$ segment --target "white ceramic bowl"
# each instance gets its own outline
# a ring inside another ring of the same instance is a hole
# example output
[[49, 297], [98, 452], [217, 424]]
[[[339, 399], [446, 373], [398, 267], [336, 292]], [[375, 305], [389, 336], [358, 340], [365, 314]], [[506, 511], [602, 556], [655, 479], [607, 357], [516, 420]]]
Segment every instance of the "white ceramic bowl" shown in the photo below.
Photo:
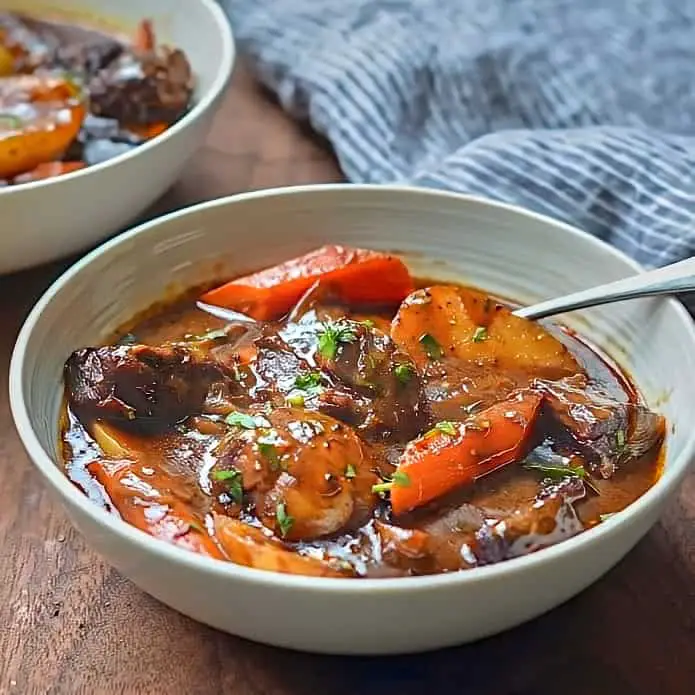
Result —
[[274, 263], [328, 242], [403, 251], [416, 273], [468, 281], [498, 293], [528, 302], [633, 274], [639, 268], [622, 254], [580, 232], [546, 218], [475, 198], [409, 188], [330, 185], [262, 191], [202, 204], [147, 223], [104, 244], [75, 265], [49, 289], [28, 318], [17, 341], [10, 372], [11, 405], [18, 431], [38, 471], [64, 504], [72, 520], [96, 551], [144, 590], [183, 613], [222, 630], [265, 643], [318, 652], [382, 654], [417, 651], [461, 643], [496, 633], [547, 611], [585, 588], [615, 564], [655, 522], [669, 494], [674, 491], [694, 455], [695, 331], [687, 312], [674, 300], [642, 300], [581, 312], [575, 325], [629, 369], [651, 402], [658, 405], [670, 423], [665, 471], [659, 482], [631, 507], [595, 529], [537, 554], [478, 569], [430, 577], [362, 580], [309, 578], [258, 571], [198, 556], [154, 539], [99, 509], [63, 476], [57, 451], [57, 423], [62, 391], [61, 372], [64, 361], [75, 348], [98, 343], [120, 324], [164, 295], [168, 290]]
[[143, 17], [152, 19], [159, 40], [183, 49], [187, 54], [196, 77], [195, 105], [182, 119], [160, 136], [128, 153], [103, 163], [53, 179], [0, 189], [0, 218], [3, 224], [0, 239], [0, 273], [6, 273], [70, 255], [95, 244], [128, 225], [175, 182], [189, 158], [203, 141], [231, 76], [235, 51], [229, 22], [215, 0], [25, 0], [0, 0], [0, 11], [13, 10], [69, 19], [131, 33]]

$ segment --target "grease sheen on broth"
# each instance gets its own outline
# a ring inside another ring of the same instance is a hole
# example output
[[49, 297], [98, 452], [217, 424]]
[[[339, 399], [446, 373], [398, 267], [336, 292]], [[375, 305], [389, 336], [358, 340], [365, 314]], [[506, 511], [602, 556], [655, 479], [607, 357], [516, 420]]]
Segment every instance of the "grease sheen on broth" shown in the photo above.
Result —
[[[533, 552], [585, 531], [630, 504], [655, 483], [660, 471], [660, 447], [644, 445], [660, 441], [664, 421], [647, 411], [629, 377], [584, 338], [553, 323], [544, 324], [567, 352], [562, 372], [553, 372], [551, 362], [519, 368], [503, 348], [490, 360], [476, 343], [498, 340], [494, 322], [457, 346], [437, 345], [441, 356], [433, 358], [417, 328], [420, 320], [436, 326], [439, 317], [400, 314], [400, 331], [389, 329], [399, 304], [367, 309], [317, 297], [299, 308], [293, 320], [267, 324], [254, 334], [239, 326], [221, 335], [227, 324], [196, 309], [197, 290], [173, 302], [158, 305], [115, 335], [109, 353], [76, 353], [67, 366], [68, 390], [61, 431], [67, 476], [97, 504], [157, 536], [193, 551], [262, 569], [318, 576], [383, 577], [463, 570]], [[525, 436], [519, 460], [397, 515], [390, 501], [409, 440], [442, 439], [474, 431], [486, 413], [521, 391], [542, 400], [531, 434]], [[169, 427], [139, 426], [140, 411], [133, 405], [148, 387], [141, 374], [177, 396], [167, 407], [174, 421]], [[440, 293], [435, 280], [416, 280], [428, 302], [461, 295], [471, 316], [492, 307], [507, 311], [496, 298], [485, 299], [485, 309], [475, 304], [478, 291], [448, 285]], [[89, 400], [90, 373], [108, 369], [119, 393], [134, 393], [132, 403]], [[327, 326], [335, 328], [333, 356], [320, 354]], [[427, 354], [407, 350], [409, 334]], [[566, 364], [579, 364], [579, 379], [565, 370]], [[108, 419], [117, 411], [122, 421]]]

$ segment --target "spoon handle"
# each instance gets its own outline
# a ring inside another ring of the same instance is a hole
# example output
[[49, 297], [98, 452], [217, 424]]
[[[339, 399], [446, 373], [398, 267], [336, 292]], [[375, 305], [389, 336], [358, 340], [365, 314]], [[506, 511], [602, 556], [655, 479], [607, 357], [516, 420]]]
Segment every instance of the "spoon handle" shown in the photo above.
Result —
[[519, 309], [514, 312], [517, 316], [529, 319], [538, 319], [557, 314], [607, 303], [642, 297], [666, 294], [673, 294], [695, 290], [695, 256], [676, 263], [610, 283]]

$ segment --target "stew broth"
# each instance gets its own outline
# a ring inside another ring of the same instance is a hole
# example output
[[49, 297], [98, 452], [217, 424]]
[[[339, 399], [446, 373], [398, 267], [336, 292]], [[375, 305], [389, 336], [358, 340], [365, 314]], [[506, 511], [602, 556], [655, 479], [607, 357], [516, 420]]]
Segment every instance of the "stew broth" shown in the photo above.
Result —
[[[629, 377], [581, 336], [552, 323], [545, 325], [567, 354], [561, 358], [579, 366], [581, 377], [541, 370], [523, 375], [500, 367], [506, 357], [459, 362], [440, 373], [434, 359], [408, 365], [413, 380], [392, 388], [380, 366], [372, 371], [377, 385], [358, 381], [366, 359], [395, 359], [391, 340], [408, 345], [391, 326], [394, 318], [407, 304], [365, 309], [309, 296], [289, 320], [266, 324], [259, 334], [244, 338], [245, 325], [232, 327], [196, 308], [197, 291], [141, 317], [111, 341], [126, 356], [132, 346], [196, 345], [192, 361], [201, 360], [198, 374], [176, 368], [167, 378], [190, 380], [208, 379], [209, 389], [190, 411], [184, 406], [170, 427], [150, 429], [111, 421], [78, 396], [86, 374], [105, 367], [83, 358], [67, 366], [68, 391], [61, 433], [67, 474], [94, 502], [159, 537], [197, 552], [263, 569], [310, 575], [369, 577], [417, 575], [466, 569], [533, 552], [578, 534], [628, 506], [653, 485], [659, 475], [663, 420], [647, 411]], [[408, 447], [457, 436], [470, 436], [476, 417], [530, 387], [543, 395], [533, 434], [524, 442], [519, 459], [396, 515], [391, 499]], [[348, 319], [353, 340], [339, 344], [330, 360], [320, 357], [322, 329]], [[216, 360], [231, 365], [235, 384], [230, 392], [214, 385], [203, 364], [212, 349]], [[421, 279], [414, 284], [430, 303], [437, 297], [436, 281]], [[171, 370], [159, 353], [146, 361], [155, 370]], [[448, 285], [446, 291], [477, 298], [479, 291]], [[389, 369], [404, 377], [403, 365], [389, 362]], [[496, 339], [492, 322], [484, 341]], [[442, 342], [441, 362], [451, 361]], [[145, 507], [150, 521], [137, 521]], [[576, 432], [595, 432], [584, 439]], [[272, 482], [264, 478], [273, 467]], [[282, 449], [293, 436], [291, 449]]]

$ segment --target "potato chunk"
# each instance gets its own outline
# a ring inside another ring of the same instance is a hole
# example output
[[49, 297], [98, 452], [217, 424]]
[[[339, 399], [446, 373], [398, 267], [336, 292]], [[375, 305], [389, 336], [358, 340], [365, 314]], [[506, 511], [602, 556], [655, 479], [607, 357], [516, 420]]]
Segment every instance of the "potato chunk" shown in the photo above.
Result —
[[537, 323], [514, 315], [509, 309], [484, 293], [452, 286], [433, 286], [413, 293], [404, 300], [392, 323], [391, 334], [396, 344], [407, 353], [422, 367], [433, 361], [450, 358], [496, 368], [501, 371], [523, 372], [547, 379], [555, 379], [583, 372], [582, 368], [564, 345]]

